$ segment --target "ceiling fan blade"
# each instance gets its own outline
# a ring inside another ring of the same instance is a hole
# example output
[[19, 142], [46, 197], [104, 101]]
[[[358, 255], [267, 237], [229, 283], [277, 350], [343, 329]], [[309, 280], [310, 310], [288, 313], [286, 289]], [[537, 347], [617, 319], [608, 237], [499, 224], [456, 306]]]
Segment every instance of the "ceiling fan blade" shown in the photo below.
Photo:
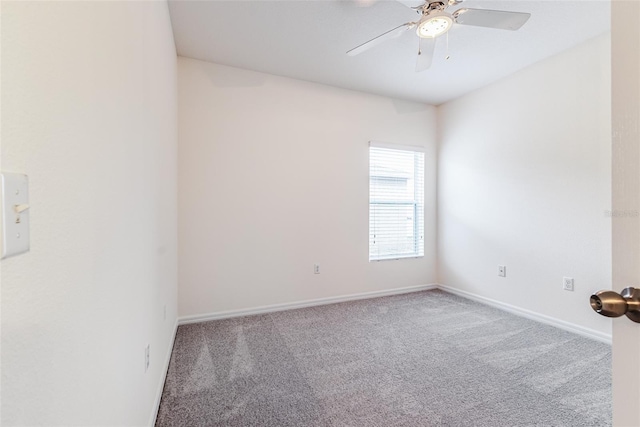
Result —
[[431, 67], [432, 62], [437, 38], [419, 38], [419, 49], [416, 66], [416, 72], [420, 72], [425, 70]]
[[531, 15], [530, 13], [513, 12], [492, 10], [474, 9], [463, 8], [458, 10], [452, 14], [456, 22], [460, 24], [508, 30], [517, 30], [525, 24]]
[[417, 24], [414, 22], [409, 22], [392, 29], [362, 44], [348, 51], [346, 55], [354, 56], [363, 52], [388, 40], [398, 37], [408, 30], [414, 27]]

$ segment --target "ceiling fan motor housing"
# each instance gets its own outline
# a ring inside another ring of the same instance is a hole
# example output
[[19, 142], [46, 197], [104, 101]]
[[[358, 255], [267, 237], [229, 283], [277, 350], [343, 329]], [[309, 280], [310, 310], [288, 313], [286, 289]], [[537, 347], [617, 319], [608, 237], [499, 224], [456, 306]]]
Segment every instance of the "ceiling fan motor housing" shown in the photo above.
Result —
[[427, 15], [434, 11], [443, 11], [448, 5], [448, 4], [442, 1], [433, 1], [431, 2], [427, 2], [422, 6], [416, 7], [418, 13], [422, 14], [423, 15]]

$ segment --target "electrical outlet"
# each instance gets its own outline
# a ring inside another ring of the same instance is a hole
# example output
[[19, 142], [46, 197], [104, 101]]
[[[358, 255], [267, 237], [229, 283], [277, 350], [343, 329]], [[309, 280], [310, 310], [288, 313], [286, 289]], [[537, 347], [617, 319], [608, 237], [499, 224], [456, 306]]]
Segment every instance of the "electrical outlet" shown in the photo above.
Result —
[[320, 265], [318, 264], [314, 264], [314, 274], [320, 274]]
[[145, 348], [145, 373], [146, 373], [149, 367], [150, 361], [150, 346], [148, 343]]
[[506, 266], [499, 265], [498, 268], [498, 276], [501, 277], [506, 277]]
[[574, 291], [574, 279], [570, 277], [563, 277], [563, 289], [567, 291]]

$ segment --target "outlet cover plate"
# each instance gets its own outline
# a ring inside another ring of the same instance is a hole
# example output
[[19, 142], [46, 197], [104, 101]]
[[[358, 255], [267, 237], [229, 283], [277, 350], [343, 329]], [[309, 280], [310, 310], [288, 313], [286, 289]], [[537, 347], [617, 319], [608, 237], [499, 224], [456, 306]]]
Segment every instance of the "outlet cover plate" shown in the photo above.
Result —
[[498, 267], [498, 276], [501, 277], [506, 277], [506, 266], [500, 265]]
[[563, 277], [563, 289], [567, 291], [574, 291], [574, 279], [570, 277]]

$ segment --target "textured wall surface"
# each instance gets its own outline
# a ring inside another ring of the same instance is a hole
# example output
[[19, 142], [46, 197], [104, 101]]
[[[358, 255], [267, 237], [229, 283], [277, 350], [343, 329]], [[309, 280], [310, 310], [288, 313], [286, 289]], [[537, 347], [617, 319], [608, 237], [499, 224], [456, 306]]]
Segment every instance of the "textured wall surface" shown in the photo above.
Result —
[[[31, 252], [2, 261], [2, 425], [146, 425], [152, 415], [176, 319], [177, 282], [176, 181], [177, 111], [176, 57], [167, 6], [165, 2], [2, 2], [2, 171], [28, 173], [30, 180], [31, 226]], [[149, 343], [151, 352], [150, 368], [145, 374], [144, 347]]]
[[[192, 315], [425, 284], [435, 282], [435, 107], [350, 91], [183, 58], [179, 58], [179, 248], [179, 315]], [[368, 144], [370, 140], [425, 147], [425, 254], [423, 258], [376, 262], [368, 262]], [[313, 263], [321, 264], [321, 274], [313, 275]]]
[[[500, 82], [439, 107], [438, 220], [439, 282], [449, 286], [604, 333], [610, 333], [611, 320], [594, 314], [588, 303], [592, 292], [611, 287], [611, 218], [605, 213], [611, 209], [611, 104], [610, 35], [604, 35], [526, 69]], [[574, 277], [575, 292], [567, 292], [562, 289], [563, 276]], [[507, 278], [497, 277], [497, 265], [507, 265]]]

